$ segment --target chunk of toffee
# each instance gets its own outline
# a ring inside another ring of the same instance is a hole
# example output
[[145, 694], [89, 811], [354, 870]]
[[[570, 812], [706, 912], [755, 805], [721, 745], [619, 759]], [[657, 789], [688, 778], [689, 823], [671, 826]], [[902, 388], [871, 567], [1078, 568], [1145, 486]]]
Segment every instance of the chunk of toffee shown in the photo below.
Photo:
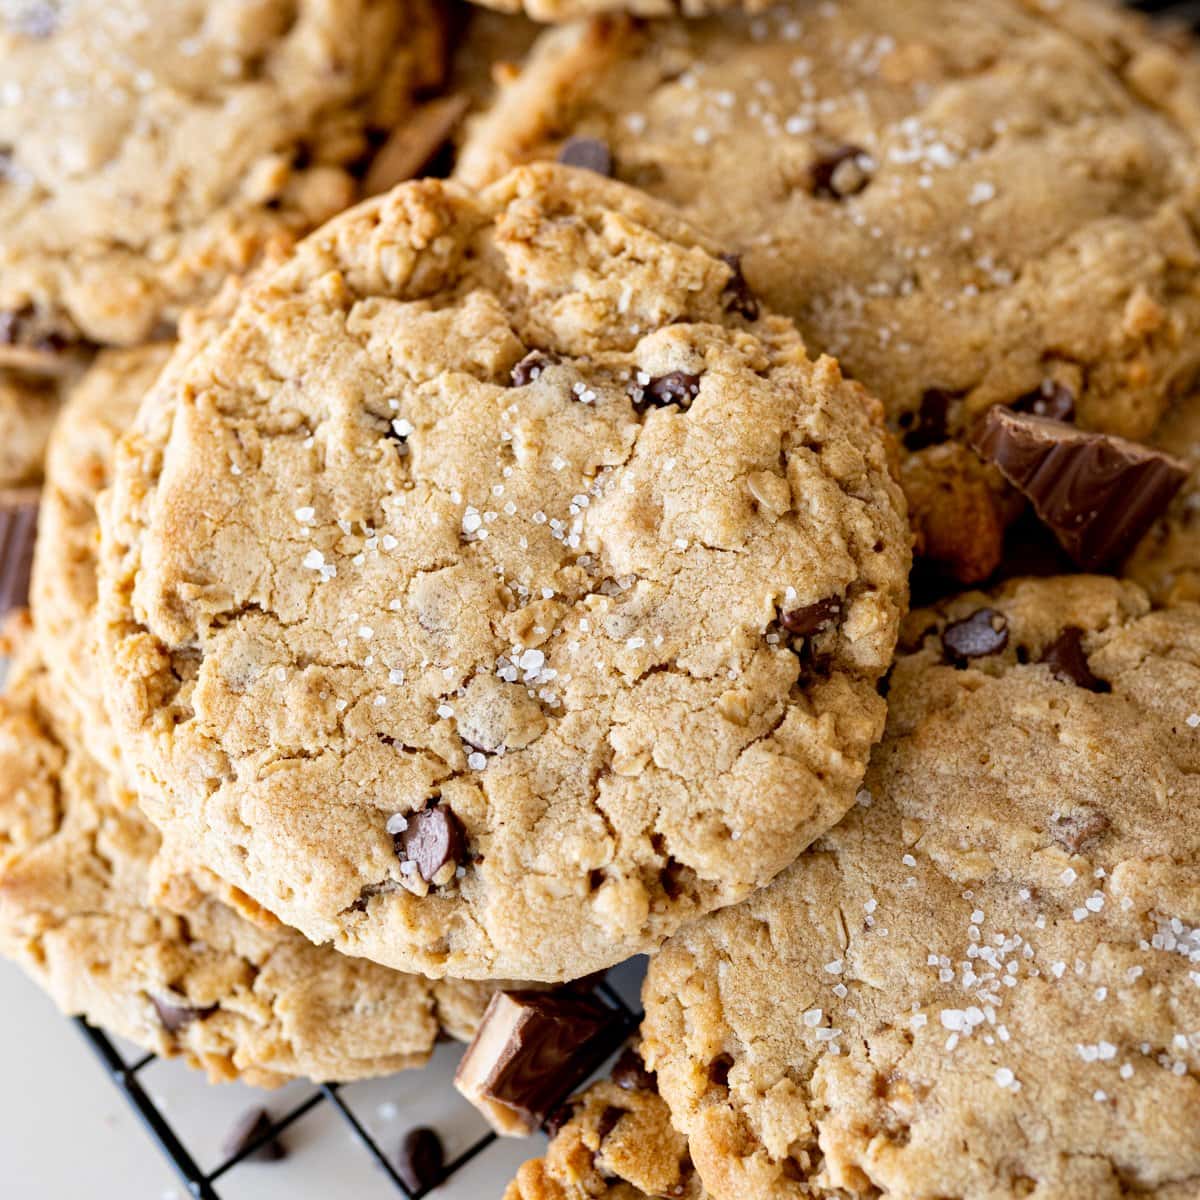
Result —
[[464, 93], [440, 97], [423, 104], [398, 125], [371, 161], [364, 180], [364, 195], [371, 196], [387, 191], [402, 181], [416, 178], [447, 142], [469, 108], [469, 99]]
[[27, 603], [38, 516], [38, 499], [36, 490], [19, 490], [0, 493], [0, 616]]
[[663, 376], [646, 379], [644, 375], [639, 378], [631, 393], [634, 408], [642, 413], [652, 407], [664, 407], [674, 404], [687, 407], [698, 394], [700, 385], [700, 376], [676, 370]]
[[942, 642], [947, 660], [958, 667], [965, 666], [970, 659], [996, 654], [1003, 650], [1008, 642], [1007, 619], [994, 609], [985, 607], [977, 610], [961, 620], [948, 624], [942, 632]]
[[496, 993], [488, 1005], [475, 1036], [462, 1059], [455, 1078], [456, 1088], [482, 1113], [496, 1131], [504, 1136], [525, 1136], [538, 1128], [559, 1103], [594, 1071], [627, 1033], [619, 1014], [596, 998], [565, 991], [545, 992], [510, 991]]
[[833, 200], [840, 200], [864, 190], [869, 183], [874, 169], [874, 163], [869, 154], [860, 147], [848, 144], [839, 147], [820, 158], [812, 165], [811, 174], [812, 187], [814, 195]]
[[1056, 678], [1094, 692], [1107, 692], [1111, 690], [1109, 683], [1099, 678], [1091, 671], [1088, 659], [1082, 645], [1083, 632], [1079, 627], [1067, 626], [1058, 638], [1046, 648], [1040, 661], [1048, 665]]
[[834, 596], [825, 598], [814, 603], [782, 614], [780, 618], [780, 624], [784, 630], [794, 635], [808, 637], [820, 631], [838, 618], [842, 610], [842, 601], [840, 597]]
[[444, 1175], [445, 1156], [443, 1144], [439, 1135], [431, 1127], [421, 1126], [409, 1130], [403, 1138], [395, 1159], [396, 1170], [406, 1188], [413, 1193], [423, 1192], [438, 1184]]
[[262, 1163], [278, 1161], [286, 1156], [287, 1149], [277, 1136], [272, 1136], [273, 1126], [267, 1110], [260, 1106], [255, 1106], [240, 1114], [222, 1141], [221, 1150], [226, 1161], [234, 1159]]
[[1047, 379], [1036, 389], [1013, 402], [1010, 407], [1015, 411], [1065, 422], [1073, 421], [1075, 408], [1075, 398], [1072, 392], [1065, 386], [1052, 380]]
[[1165, 508], [1189, 475], [1187, 464], [1162, 452], [1112, 436], [1081, 431], [1063, 422], [995, 406], [989, 410], [976, 433], [973, 446], [982, 457], [996, 465], [1008, 481], [1029, 499], [1035, 511], [1079, 567], [1094, 571], [1126, 555]]
[[150, 999], [165, 1031], [172, 1034], [178, 1033], [195, 1021], [204, 1019], [216, 1012], [218, 1005], [212, 1005], [199, 1007], [180, 1003], [152, 994]]
[[613, 161], [611, 151], [608, 145], [600, 139], [585, 137], [571, 137], [563, 145], [557, 157], [558, 162], [564, 165], [585, 169], [607, 177], [613, 177]]
[[393, 835], [396, 854], [404, 861], [414, 864], [417, 871], [426, 883], [443, 882], [447, 866], [457, 867], [466, 857], [466, 841], [464, 828], [454, 813], [446, 804], [438, 803], [408, 816], [406, 827]]
[[1072, 854], [1079, 854], [1093, 847], [1110, 828], [1110, 820], [1103, 812], [1091, 806], [1083, 805], [1071, 812], [1055, 814], [1050, 821], [1050, 830], [1054, 841]]
[[726, 309], [742, 316], [747, 320], [752, 322], [758, 319], [760, 312], [759, 302], [746, 280], [742, 269], [741, 256], [736, 254], [720, 254], [720, 259], [731, 269], [731, 276], [723, 290], [726, 300]]

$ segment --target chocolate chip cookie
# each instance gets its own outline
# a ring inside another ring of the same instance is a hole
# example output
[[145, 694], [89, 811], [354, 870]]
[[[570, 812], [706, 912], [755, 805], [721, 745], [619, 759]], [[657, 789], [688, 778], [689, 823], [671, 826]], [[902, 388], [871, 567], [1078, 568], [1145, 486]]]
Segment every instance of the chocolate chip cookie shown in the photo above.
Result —
[[1200, 607], [1152, 611], [1141, 589], [1107, 578], [1078, 576], [1016, 583], [992, 595], [975, 593], [908, 617], [902, 650], [890, 678], [888, 727], [853, 813], [765, 891], [676, 935], [650, 966], [643, 1051], [707, 1190], [717, 1199], [796, 1196], [1195, 1196], [1200, 1176]]
[[836, 355], [845, 370], [879, 396], [905, 446], [904, 477], [921, 553], [966, 581], [984, 578], [998, 566], [1003, 530], [1020, 504], [964, 444], [979, 413], [997, 403], [1076, 420], [1080, 426], [1142, 441], [1200, 368], [1200, 245], [1197, 240], [1200, 90], [1194, 58], [1152, 37], [1138, 20], [1092, 0], [1045, 4], [995, 0], [967, 5], [931, 0], [889, 5], [850, 0], [837, 4], [792, 2], [763, 15], [640, 24], [617, 18], [549, 31], [463, 148], [458, 174], [478, 184], [527, 159], [577, 156], [676, 205], [740, 255], [746, 294], [795, 319], [811, 349]]
[[20, 963], [68, 1013], [77, 1013], [162, 1055], [180, 1055], [215, 1080], [241, 1079], [269, 1087], [293, 1077], [343, 1080], [383, 1074], [424, 1063], [441, 1031], [469, 1038], [491, 994], [489, 986], [451, 981], [437, 983], [338, 955], [275, 923], [247, 920], [222, 900], [203, 872], [182, 871], [175, 859], [156, 860], [160, 840], [128, 792], [89, 755], [74, 733], [75, 721], [36, 658], [31, 638], [0, 702], [0, 950]]
[[829, 359], [810, 362], [791, 323], [746, 306], [735, 267], [666, 207], [589, 172], [547, 165], [520, 169], [477, 196], [440, 180], [410, 183], [335, 220], [305, 242], [286, 266], [248, 291], [224, 332], [191, 361], [164, 404], [145, 405], [121, 447], [103, 513], [100, 657], [109, 702], [148, 814], [208, 867], [313, 939], [396, 967], [440, 975], [558, 979], [584, 974], [655, 945], [688, 918], [740, 899], [775, 875], [850, 806], [884, 715], [876, 685], [893, 652], [910, 553], [901, 495], [889, 472], [878, 406]]
[[211, 295], [229, 271], [240, 271], [270, 247], [314, 226], [357, 198], [356, 170], [369, 156], [376, 136], [402, 120], [416, 91], [439, 80], [443, 63], [441, 18], [432, 0], [250, 0], [190, 0], [164, 5], [143, 0], [77, 0], [73, 4], [16, 3], [0, 14], [0, 361], [36, 353], [52, 355], [76, 341], [127, 344], [144, 340], [187, 305]]

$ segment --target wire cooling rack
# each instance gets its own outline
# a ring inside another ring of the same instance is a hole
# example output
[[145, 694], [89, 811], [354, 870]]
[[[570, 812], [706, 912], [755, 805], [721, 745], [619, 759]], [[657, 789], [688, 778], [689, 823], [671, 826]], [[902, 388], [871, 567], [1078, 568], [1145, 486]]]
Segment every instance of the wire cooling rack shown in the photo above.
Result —
[[[438, 1179], [414, 1191], [399, 1174], [394, 1160], [344, 1097], [339, 1083], [314, 1085], [310, 1093], [293, 1103], [280, 1115], [268, 1116], [254, 1137], [207, 1169], [200, 1167], [198, 1157], [169, 1120], [152, 1088], [144, 1082], [144, 1072], [159, 1059], [154, 1053], [127, 1056], [117, 1044], [102, 1031], [77, 1016], [73, 1022], [179, 1178], [188, 1195], [198, 1200], [223, 1200], [218, 1186], [240, 1167], [253, 1161], [257, 1152], [268, 1147], [313, 1110], [323, 1106], [333, 1110], [346, 1125], [354, 1141], [401, 1197], [418, 1200], [444, 1185], [497, 1140], [495, 1133], [483, 1134], [446, 1163]], [[641, 1016], [615, 988], [605, 981], [597, 986], [596, 992], [616, 1013], [611, 1049], [614, 1053], [635, 1031]]]

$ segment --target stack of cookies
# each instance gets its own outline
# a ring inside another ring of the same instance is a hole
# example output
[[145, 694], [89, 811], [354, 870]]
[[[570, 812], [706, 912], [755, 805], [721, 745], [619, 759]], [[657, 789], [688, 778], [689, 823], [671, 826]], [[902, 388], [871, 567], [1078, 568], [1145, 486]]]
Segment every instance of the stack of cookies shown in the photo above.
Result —
[[[83, 0], [16, 4], [0, 26], [0, 452], [2, 592], [13, 659], [0, 709], [0, 943], [69, 1010], [226, 1080], [355, 1079], [421, 1064], [441, 1034], [468, 1040], [457, 1083], [501, 1133], [555, 1135], [509, 1186], [510, 1200], [1200, 1196], [1200, 61], [1191, 42], [1098, 0], [796, 0], [762, 11], [646, 0], [630, 15], [582, 0], [530, 0], [525, 16], [451, 10], [436, 0]], [[641, 1037], [590, 1090], [567, 1095], [619, 1047], [621, 1022], [595, 990], [596, 973], [648, 953]]]

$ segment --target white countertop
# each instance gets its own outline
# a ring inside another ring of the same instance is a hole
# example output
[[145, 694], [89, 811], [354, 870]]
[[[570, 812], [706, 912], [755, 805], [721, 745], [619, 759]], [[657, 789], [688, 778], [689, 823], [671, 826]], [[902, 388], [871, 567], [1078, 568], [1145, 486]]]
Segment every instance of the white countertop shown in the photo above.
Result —
[[[187, 1200], [185, 1190], [79, 1033], [14, 965], [0, 959], [0, 1064], [4, 1065], [0, 1105], [1, 1195], [23, 1200]], [[323, 1103], [300, 1120], [287, 1134], [288, 1157], [277, 1163], [238, 1166], [217, 1185], [222, 1200], [301, 1200], [305, 1197], [352, 1197], [356, 1200], [395, 1200], [399, 1196], [330, 1105]], [[450, 1081], [462, 1048], [443, 1044], [428, 1068], [344, 1088], [341, 1094], [386, 1151], [394, 1151], [407, 1128], [424, 1123], [439, 1130], [451, 1158], [484, 1133], [484, 1123], [453, 1089]], [[280, 1115], [312, 1090], [301, 1083], [270, 1093], [235, 1085], [208, 1086], [200, 1075], [177, 1062], [154, 1062], [138, 1077], [204, 1168], [220, 1160], [219, 1144], [239, 1114], [258, 1104]], [[441, 1200], [498, 1200], [520, 1162], [542, 1152], [544, 1138], [498, 1141], [434, 1195]], [[613, 975], [626, 997], [635, 998], [640, 965], [630, 964]]]

